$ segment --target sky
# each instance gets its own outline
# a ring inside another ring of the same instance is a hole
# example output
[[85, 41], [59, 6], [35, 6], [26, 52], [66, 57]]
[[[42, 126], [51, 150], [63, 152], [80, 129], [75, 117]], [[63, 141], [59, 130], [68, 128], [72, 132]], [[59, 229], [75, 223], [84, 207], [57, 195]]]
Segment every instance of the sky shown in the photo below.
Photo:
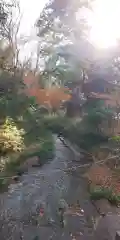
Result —
[[23, 14], [23, 16], [21, 24], [21, 32], [27, 35], [28, 33], [29, 35], [31, 31], [32, 30], [30, 29], [34, 27], [34, 24], [37, 18], [39, 17], [40, 13], [42, 10], [44, 6], [47, 1], [47, 0], [19, 0], [20, 1], [21, 11]]
[[[21, 56], [19, 56], [21, 60], [25, 60], [25, 58], [27, 59], [32, 56], [32, 59], [36, 58], [37, 38], [38, 39], [36, 36], [36, 31], [34, 25], [36, 21], [40, 14], [40, 13], [48, 0], [19, 0], [20, 4], [20, 8], [21, 10], [22, 16], [19, 33], [20, 35], [28, 37], [29, 41], [30, 40], [29, 44], [27, 44], [21, 48], [20, 55]], [[35, 54], [35, 58], [34, 56]]]
[[120, 0], [96, 0], [96, 2], [94, 5], [94, 12], [92, 20], [92, 24], [91, 35], [90, 37], [96, 46], [103, 48], [107, 48], [116, 44], [116, 41], [119, 37], [120, 39], [120, 23], [119, 25], [120, 19]]

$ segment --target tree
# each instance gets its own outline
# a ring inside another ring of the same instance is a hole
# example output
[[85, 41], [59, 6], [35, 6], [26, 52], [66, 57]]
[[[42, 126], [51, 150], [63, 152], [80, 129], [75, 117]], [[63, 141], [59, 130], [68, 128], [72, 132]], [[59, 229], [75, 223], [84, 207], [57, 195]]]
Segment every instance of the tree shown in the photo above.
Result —
[[[18, 72], [18, 68], [21, 68], [21, 64], [19, 54], [20, 56], [21, 47], [24, 46], [24, 48], [27, 42], [28, 44], [29, 39], [24, 36], [21, 36], [19, 32], [21, 23], [22, 15], [19, 3], [17, 0], [10, 0], [9, 3], [5, 3], [7, 2], [3, 0], [1, 3], [2, 12], [5, 12], [5, 18], [4, 22], [0, 22], [0, 65], [2, 69], [7, 69], [15, 73], [16, 69]], [[2, 13], [1, 16], [2, 18]]]
[[108, 80], [112, 82], [119, 81], [119, 52], [113, 49], [99, 52], [88, 40], [89, 28], [86, 17], [85, 19], [82, 14], [83, 8], [87, 11], [92, 11], [92, 1], [66, 1], [62, 2], [58, 0], [53, 0], [46, 5], [41, 15], [37, 22], [38, 35], [41, 42], [45, 41], [42, 45], [42, 50], [39, 55], [40, 59], [44, 57], [45, 61], [45, 66], [43, 71], [43, 75], [46, 83], [50, 85], [54, 84], [69, 87], [72, 91], [71, 95], [71, 99], [66, 106], [67, 106], [67, 112], [69, 116], [75, 115], [79, 112], [81, 112], [81, 104], [85, 101], [84, 93], [84, 89], [85, 82], [91, 80], [92, 78], [97, 79], [103, 79]]
[[[88, 25], [86, 21], [80, 13], [85, 7], [90, 12], [91, 5], [90, 1], [65, 1], [64, 3], [59, 1], [53, 1], [47, 4], [39, 18], [37, 22], [38, 36], [42, 42], [44, 37], [44, 43], [42, 51], [40, 57], [44, 56], [45, 62], [45, 66], [43, 72], [44, 76], [48, 79], [48, 81], [57, 85], [68, 86], [68, 83], [74, 82], [80, 86], [84, 81], [86, 69], [88, 68], [89, 63], [88, 58], [92, 61], [91, 57], [94, 49], [90, 43], [86, 40], [85, 36], [89, 31]], [[76, 19], [76, 15], [79, 11], [80, 19]], [[71, 101], [71, 113], [74, 107], [74, 103], [73, 105]], [[75, 90], [72, 98], [74, 102], [75, 96]], [[80, 96], [76, 96], [76, 99], [80, 98]], [[89, 56], [87, 55], [89, 51]], [[47, 57], [45, 56], [47, 52]]]
[[[47, 50], [51, 52], [52, 56], [56, 54], [56, 56], [60, 56], [61, 53], [62, 57], [66, 56], [67, 58], [67, 54], [70, 49], [72, 43], [72, 48], [73, 50], [71, 51], [72, 55], [75, 55], [75, 50], [76, 52], [78, 51], [79, 43], [79, 41], [81, 45], [81, 41], [84, 42], [86, 41], [83, 39], [85, 28], [88, 27], [85, 21], [83, 25], [83, 19], [81, 19], [77, 21], [76, 18], [76, 13], [81, 9], [86, 6], [86, 2], [88, 1], [85, 1], [81, 3], [81, 1], [77, 1], [77, 4], [74, 4], [74, 1], [69, 1], [69, 6], [67, 1], [66, 0], [64, 4], [59, 3], [59, 1], [52, 1], [52, 5], [51, 3], [46, 6], [43, 11], [38, 21], [37, 20], [38, 35], [41, 40], [44, 35], [44, 37], [46, 42], [44, 50], [45, 49], [46, 51], [46, 44], [47, 46]], [[64, 52], [64, 48], [67, 48], [67, 50]], [[61, 17], [61, 13], [62, 15], [62, 20]], [[62, 4], [62, 8], [60, 7]], [[63, 55], [62, 56], [63, 51], [64, 53]], [[61, 47], [61, 52], [60, 50]], [[70, 51], [69, 54], [70, 56]]]
[[5, 36], [5, 31], [4, 31], [6, 27], [8, 16], [7, 6], [9, 5], [5, 4], [6, 3], [1, 0], [0, 3], [0, 36], [3, 37]]
[[[48, 63], [52, 62], [51, 66], [51, 70], [47, 71], [49, 75], [54, 75], [57, 81], [61, 83], [61, 77], [63, 81], [64, 76], [61, 72], [63, 69], [63, 73], [66, 68], [66, 64], [64, 64], [64, 69], [62, 63], [62, 69], [61, 68], [61, 63], [65, 62], [71, 68], [71, 66], [77, 65], [79, 70], [78, 72], [78, 76], [83, 76], [89, 69], [89, 72], [93, 71], [95, 72], [99, 72], [100, 75], [105, 74], [109, 76], [114, 76], [115, 72], [115, 68], [112, 67], [115, 63], [114, 59], [119, 57], [119, 49], [104, 50], [99, 51], [92, 46], [88, 40], [89, 31], [89, 27], [87, 21], [87, 19], [83, 17], [82, 12], [85, 8], [87, 12], [92, 10], [92, 1], [86, 1], [88, 0], [82, 1], [80, 0], [76, 1], [70, 0], [72, 1], [64, 1], [64, 3], [59, 0], [54, 0], [47, 4], [39, 18], [37, 22], [38, 35], [42, 42], [44, 36], [44, 45], [43, 50], [40, 57], [47, 51], [49, 57], [45, 58], [45, 69], [48, 70], [47, 67]], [[76, 68], [72, 71], [76, 72]], [[60, 68], [60, 74], [59, 73], [59, 66]], [[77, 13], [77, 19], [75, 18]], [[53, 59], [55, 60], [53, 65]], [[78, 81], [80, 82], [80, 77]]]

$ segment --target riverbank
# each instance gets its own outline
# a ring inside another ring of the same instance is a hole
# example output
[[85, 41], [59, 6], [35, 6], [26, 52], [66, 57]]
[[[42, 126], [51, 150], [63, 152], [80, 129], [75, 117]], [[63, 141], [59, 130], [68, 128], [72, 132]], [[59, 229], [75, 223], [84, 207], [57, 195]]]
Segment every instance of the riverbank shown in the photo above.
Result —
[[21, 153], [17, 153], [11, 154], [7, 156], [3, 157], [1, 157], [2, 160], [0, 161], [4, 163], [4, 166], [1, 172], [0, 173], [0, 191], [3, 191], [8, 189], [6, 188], [10, 185], [9, 184], [14, 182], [19, 181], [19, 177], [24, 173], [28, 171], [30, 168], [39, 167], [43, 166], [45, 163], [53, 159], [54, 155], [54, 139], [52, 135], [50, 134], [45, 137], [38, 140], [32, 144], [28, 145]]

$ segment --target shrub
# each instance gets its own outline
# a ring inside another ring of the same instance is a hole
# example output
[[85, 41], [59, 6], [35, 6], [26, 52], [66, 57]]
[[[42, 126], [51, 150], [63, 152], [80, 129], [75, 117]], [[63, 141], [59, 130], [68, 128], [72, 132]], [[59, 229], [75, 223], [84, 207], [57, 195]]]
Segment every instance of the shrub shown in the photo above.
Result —
[[49, 139], [45, 141], [44, 141], [40, 149], [37, 154], [37, 156], [38, 156], [40, 160], [39, 160], [41, 164], [45, 163], [45, 161], [46, 161], [53, 158], [54, 152], [54, 146], [53, 139]]
[[20, 165], [21, 162], [18, 156], [11, 156], [7, 158], [6, 158], [4, 162], [4, 166], [3, 170], [8, 173], [12, 173], [15, 172]]
[[1, 155], [3, 154], [1, 153], [14, 152], [19, 152], [23, 150], [24, 148], [23, 138], [22, 136], [24, 133], [23, 129], [18, 130], [16, 126], [12, 120], [13, 119], [7, 118], [5, 122], [1, 127], [0, 132], [0, 147]]
[[104, 188], [100, 186], [95, 186], [97, 187], [91, 187], [90, 190], [90, 195], [91, 199], [95, 200], [99, 200], [103, 198], [108, 199], [109, 199], [112, 194], [112, 191], [109, 189]]
[[6, 172], [14, 172], [19, 170], [19, 166], [23, 164], [28, 158], [29, 161], [29, 158], [36, 157], [36, 155], [39, 159], [39, 162], [42, 166], [48, 160], [53, 158], [54, 150], [54, 145], [53, 138], [51, 134], [50, 134], [44, 138], [38, 141], [40, 142], [34, 143], [25, 149], [22, 153], [18, 154], [14, 154], [8, 157], [6, 161], [5, 160], [5, 164], [4, 168]]
[[77, 146], [86, 150], [91, 151], [93, 147], [98, 146], [102, 143], [107, 142], [108, 142], [108, 137], [101, 133], [97, 132], [97, 131], [95, 128], [94, 130], [88, 126], [88, 123], [87, 126], [85, 121], [84, 123], [84, 120], [75, 121], [75, 119], [70, 119], [66, 117], [55, 116], [53, 117], [49, 116], [49, 117], [44, 118], [44, 127], [50, 130], [54, 133], [59, 133], [61, 132], [63, 136], [73, 143], [77, 145]]
[[91, 187], [90, 190], [90, 198], [93, 200], [107, 199], [111, 204], [118, 205], [120, 202], [120, 195], [115, 194], [111, 188], [108, 189], [100, 186], [94, 186], [96, 187]]
[[47, 159], [52, 157], [54, 152], [54, 144], [52, 134], [51, 136], [49, 135], [50, 136], [46, 136], [42, 139], [39, 139], [39, 143], [30, 145], [21, 155], [21, 156], [22, 159], [26, 159], [30, 157], [38, 156], [40, 159], [40, 163], [42, 160], [43, 164]]
[[51, 132], [58, 134], [56, 133], [64, 132], [64, 129], [69, 126], [71, 122], [68, 118], [64, 117], [56, 116], [48, 116], [44, 118], [44, 125], [48, 130], [53, 131]]
[[4, 178], [0, 178], [0, 190], [5, 190], [8, 185], [8, 179]]
[[98, 146], [101, 144], [109, 142], [108, 141], [108, 137], [102, 130], [101, 125], [104, 120], [108, 119], [109, 113], [108, 109], [105, 108], [103, 104], [98, 100], [97, 102], [96, 99], [92, 101], [93, 102], [88, 101], [89, 106], [87, 109], [86, 113], [81, 120], [81, 121], [74, 123], [71, 125], [66, 129], [64, 129], [64, 136], [66, 137], [72, 142], [79, 146], [79, 147], [91, 152], [93, 147]]
[[109, 197], [109, 199], [108, 200], [112, 203], [110, 204], [117, 205], [120, 203], [120, 195], [111, 194]]
[[88, 129], [84, 127], [83, 122], [77, 122], [75, 123], [71, 123], [67, 125], [68, 126], [63, 129], [63, 133], [64, 137], [68, 138], [71, 142], [75, 144], [79, 147], [89, 151], [91, 151], [93, 147], [97, 146], [102, 143], [108, 141], [108, 137], [107, 137], [102, 134], [96, 132], [92, 132], [91, 129]]
[[6, 164], [8, 163], [9, 159], [10, 158], [1, 156], [0, 161], [0, 171], [1, 173], [4, 169]]

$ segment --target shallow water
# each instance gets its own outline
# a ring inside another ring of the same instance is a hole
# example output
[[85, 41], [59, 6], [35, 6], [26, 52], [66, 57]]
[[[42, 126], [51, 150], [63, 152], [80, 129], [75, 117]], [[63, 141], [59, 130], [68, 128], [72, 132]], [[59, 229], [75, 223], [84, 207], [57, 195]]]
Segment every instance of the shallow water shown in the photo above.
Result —
[[[88, 198], [88, 195], [86, 191], [86, 184], [84, 179], [80, 176], [69, 174], [64, 171], [68, 167], [72, 166], [73, 155], [60, 141], [59, 139], [55, 138], [56, 153], [54, 159], [39, 169], [37, 168], [30, 169], [28, 173], [23, 175], [21, 178], [21, 182], [17, 184], [11, 185], [10, 184], [9, 191], [0, 195], [0, 240], [17, 240], [21, 239], [28, 240], [33, 240], [35, 236], [39, 236], [39, 239], [46, 240], [51, 239], [56, 240], [63, 239], [67, 240], [72, 239], [72, 235], [79, 235], [78, 239], [92, 239], [93, 226], [91, 219], [92, 216], [96, 215], [96, 213]], [[77, 200], [79, 200], [81, 207], [85, 212], [83, 216], [72, 216], [66, 217], [66, 224], [64, 229], [62, 229], [60, 224], [59, 217], [57, 212], [60, 200], [60, 199], [64, 199], [68, 205], [71, 204], [75, 204]], [[41, 206], [44, 208], [44, 217], [40, 218], [39, 214]]]

